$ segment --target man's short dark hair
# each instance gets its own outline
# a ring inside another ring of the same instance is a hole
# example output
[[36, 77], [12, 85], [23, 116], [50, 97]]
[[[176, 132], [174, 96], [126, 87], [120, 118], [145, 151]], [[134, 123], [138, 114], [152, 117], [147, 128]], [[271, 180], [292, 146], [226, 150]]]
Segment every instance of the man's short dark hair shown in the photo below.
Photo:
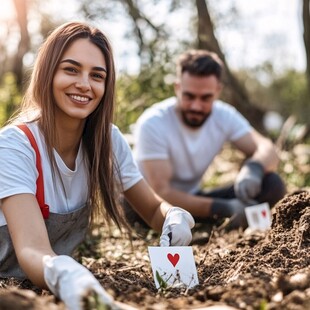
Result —
[[222, 62], [216, 53], [205, 50], [189, 50], [179, 56], [177, 63], [177, 77], [180, 78], [183, 73], [187, 72], [192, 75], [197, 76], [206, 76], [215, 75], [220, 82], [222, 80], [223, 70], [223, 64]]

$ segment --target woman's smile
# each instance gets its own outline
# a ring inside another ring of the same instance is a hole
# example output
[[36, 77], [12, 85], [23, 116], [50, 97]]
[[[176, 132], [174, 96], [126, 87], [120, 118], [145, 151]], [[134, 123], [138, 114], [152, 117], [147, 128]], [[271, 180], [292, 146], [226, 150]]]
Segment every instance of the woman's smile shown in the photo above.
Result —
[[84, 96], [80, 95], [76, 95], [70, 94], [68, 95], [70, 99], [75, 102], [81, 104], [85, 104], [89, 103], [92, 99], [89, 97]]
[[107, 72], [105, 59], [100, 49], [88, 39], [81, 38], [73, 42], [64, 54], [57, 68], [53, 82], [53, 92], [57, 107], [56, 112], [64, 121], [73, 120], [84, 121], [99, 105], [105, 92], [105, 84]]

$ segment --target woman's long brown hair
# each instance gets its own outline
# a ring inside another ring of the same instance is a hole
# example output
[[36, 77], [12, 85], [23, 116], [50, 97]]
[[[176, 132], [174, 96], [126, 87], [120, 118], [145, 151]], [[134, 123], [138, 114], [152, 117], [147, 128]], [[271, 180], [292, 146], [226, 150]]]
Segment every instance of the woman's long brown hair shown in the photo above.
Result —
[[114, 63], [111, 45], [106, 37], [101, 31], [96, 28], [86, 24], [78, 22], [70, 22], [59, 27], [52, 32], [40, 48], [32, 73], [29, 86], [25, 94], [19, 116], [27, 114], [29, 120], [29, 113], [35, 112], [29, 121], [38, 121], [39, 127], [45, 138], [47, 151], [53, 167], [56, 169], [55, 159], [53, 155], [53, 149], [58, 138], [55, 133], [55, 107], [56, 105], [53, 93], [53, 79], [58, 65], [63, 54], [74, 41], [81, 38], [87, 38], [101, 50], [104, 56], [107, 68], [107, 77], [105, 83], [105, 93], [100, 103], [95, 111], [87, 118], [82, 137], [83, 148], [87, 158], [87, 164], [89, 168], [89, 176], [88, 185], [90, 190], [88, 203], [91, 209], [92, 221], [103, 214], [108, 223], [112, 219], [120, 229], [122, 225], [127, 226], [116, 203], [117, 185], [116, 187], [115, 177], [119, 172], [113, 159], [111, 135], [111, 129], [114, 111], [115, 91], [115, 72]]

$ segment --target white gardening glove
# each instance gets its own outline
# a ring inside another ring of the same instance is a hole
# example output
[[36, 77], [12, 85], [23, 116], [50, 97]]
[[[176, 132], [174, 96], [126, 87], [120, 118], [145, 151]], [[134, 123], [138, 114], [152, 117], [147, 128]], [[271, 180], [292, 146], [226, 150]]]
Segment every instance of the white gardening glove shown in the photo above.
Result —
[[83, 295], [88, 291], [93, 291], [97, 294], [99, 299], [103, 304], [108, 305], [113, 309], [119, 309], [118, 307], [114, 307], [113, 303], [114, 301], [113, 297], [106, 292], [95, 277], [94, 277], [90, 271], [70, 257], [65, 255], [53, 256], [55, 257], [47, 256], [43, 257], [44, 273], [44, 278], [47, 285], [53, 294], [61, 299], [69, 310], [82, 310], [82, 303], [81, 303]]
[[162, 229], [162, 233], [160, 239], [160, 246], [185, 246], [189, 244], [192, 239], [192, 235], [191, 230], [194, 226], [195, 222], [193, 218], [190, 213], [183, 209], [176, 207], [171, 207], [168, 211], [166, 215], [164, 223]]
[[257, 161], [249, 160], [244, 164], [239, 173], [234, 184], [234, 189], [236, 197], [245, 202], [246, 203], [250, 203], [261, 191], [262, 182], [264, 175], [264, 169], [262, 165]]

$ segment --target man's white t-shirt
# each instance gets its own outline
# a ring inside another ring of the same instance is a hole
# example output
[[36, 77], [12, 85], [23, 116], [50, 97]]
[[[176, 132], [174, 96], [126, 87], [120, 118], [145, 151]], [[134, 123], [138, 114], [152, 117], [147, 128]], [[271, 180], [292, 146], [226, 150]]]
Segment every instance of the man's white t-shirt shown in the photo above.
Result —
[[[56, 172], [55, 175], [55, 182], [53, 181], [51, 165], [46, 150], [43, 137], [36, 123], [27, 124], [32, 132], [37, 143], [41, 158], [44, 181], [45, 204], [49, 205], [51, 213], [65, 214], [79, 209], [86, 205], [89, 192], [88, 173], [81, 143], [75, 163], [75, 170], [69, 169], [55, 150], [54, 151], [55, 158], [62, 180], [65, 192]], [[36, 194], [36, 182], [38, 175], [35, 163], [36, 157], [35, 152], [31, 145], [27, 136], [20, 129], [15, 126], [6, 126], [0, 132], [0, 226], [7, 224], [1, 209], [1, 199], [13, 195], [27, 193]], [[117, 127], [112, 124], [112, 143], [114, 158], [120, 170], [120, 176], [124, 190], [128, 189], [143, 178], [134, 160], [129, 146]]]
[[213, 104], [212, 113], [203, 125], [198, 128], [191, 128], [183, 123], [176, 108], [177, 102], [176, 98], [172, 97], [154, 105], [145, 111], [139, 118], [134, 128], [134, 156], [143, 175], [142, 161], [153, 160], [169, 160], [173, 171], [171, 182], [172, 187], [188, 193], [194, 193], [198, 191], [202, 177], [213, 160], [216, 155], [220, 152], [225, 142], [234, 141], [249, 133], [252, 128], [247, 120], [232, 106], [217, 99]]

